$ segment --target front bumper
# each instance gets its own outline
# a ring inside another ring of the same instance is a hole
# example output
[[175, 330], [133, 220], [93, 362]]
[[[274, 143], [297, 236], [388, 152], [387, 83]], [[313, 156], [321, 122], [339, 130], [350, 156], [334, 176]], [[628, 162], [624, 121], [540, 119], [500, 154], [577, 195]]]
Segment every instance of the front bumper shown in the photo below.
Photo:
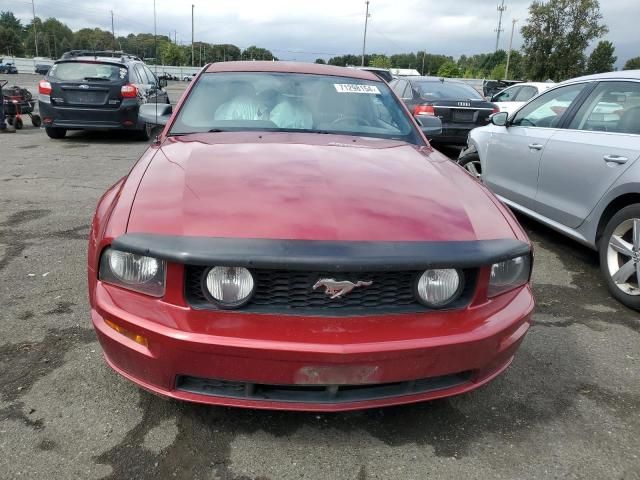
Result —
[[[198, 311], [141, 296], [97, 281], [93, 297], [91, 315], [107, 361], [117, 372], [144, 388], [159, 395], [198, 403], [267, 409], [321, 411], [341, 411], [410, 403], [464, 393], [485, 384], [507, 367], [529, 328], [534, 302], [528, 286], [500, 296], [487, 303], [456, 311], [346, 318], [284, 316], [216, 311]], [[148, 339], [148, 346], [141, 345], [107, 326], [106, 319]]]

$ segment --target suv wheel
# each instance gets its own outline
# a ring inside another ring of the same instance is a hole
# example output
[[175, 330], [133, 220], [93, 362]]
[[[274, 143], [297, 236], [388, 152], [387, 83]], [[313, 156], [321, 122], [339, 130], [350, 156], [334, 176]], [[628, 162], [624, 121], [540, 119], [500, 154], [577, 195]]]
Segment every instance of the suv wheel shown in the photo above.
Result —
[[600, 266], [611, 294], [623, 304], [633, 309], [640, 310], [640, 204], [633, 204], [622, 209], [611, 218], [607, 224], [599, 244]]
[[46, 133], [50, 138], [55, 139], [61, 139], [65, 137], [66, 135], [67, 130], [63, 128], [50, 127], [46, 127], [45, 129]]
[[460, 156], [458, 160], [458, 164], [467, 170], [471, 174], [480, 180], [482, 172], [481, 163], [479, 157], [477, 153], [471, 153], [469, 154]]

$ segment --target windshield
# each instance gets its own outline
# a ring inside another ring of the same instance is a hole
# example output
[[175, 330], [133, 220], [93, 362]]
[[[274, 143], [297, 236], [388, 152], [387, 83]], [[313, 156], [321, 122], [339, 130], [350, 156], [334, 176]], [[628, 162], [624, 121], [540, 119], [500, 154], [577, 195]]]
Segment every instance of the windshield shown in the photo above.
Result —
[[332, 133], [395, 139], [422, 145], [423, 141], [402, 108], [395, 99], [384, 82], [331, 76], [304, 74], [255, 72], [226, 73], [209, 73], [202, 75], [182, 107], [170, 131], [171, 135], [213, 131], [293, 131], [323, 133]]
[[458, 83], [437, 81], [416, 81], [413, 85], [418, 91], [422, 98], [429, 100], [458, 100], [460, 99], [483, 100], [483, 97], [474, 89], [470, 86], [462, 83]]
[[124, 79], [127, 74], [127, 68], [109, 64], [90, 62], [83, 62], [73, 61], [54, 64], [48, 74], [50, 78], [63, 81], [81, 81], [86, 79], [97, 80], [107, 80], [111, 81]]

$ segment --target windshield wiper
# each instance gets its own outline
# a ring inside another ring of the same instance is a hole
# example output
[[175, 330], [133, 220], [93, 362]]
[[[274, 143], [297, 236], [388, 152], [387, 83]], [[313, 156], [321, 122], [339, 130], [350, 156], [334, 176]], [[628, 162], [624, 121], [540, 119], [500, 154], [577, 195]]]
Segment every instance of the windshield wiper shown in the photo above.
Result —
[[225, 130], [217, 128], [214, 128], [207, 131], [210, 133], [216, 133], [225, 132], [228, 130]]
[[88, 81], [110, 81], [110, 79], [109, 78], [101, 77], [84, 77], [83, 80]]

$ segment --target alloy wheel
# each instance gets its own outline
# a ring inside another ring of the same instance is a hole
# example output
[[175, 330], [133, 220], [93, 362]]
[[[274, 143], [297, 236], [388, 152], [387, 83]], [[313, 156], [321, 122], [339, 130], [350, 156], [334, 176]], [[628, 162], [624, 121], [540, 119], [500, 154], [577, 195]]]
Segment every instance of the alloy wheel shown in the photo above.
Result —
[[472, 160], [465, 164], [463, 167], [470, 173], [475, 177], [479, 179], [481, 178], [481, 162], [478, 160]]
[[623, 292], [629, 295], [640, 296], [640, 218], [630, 218], [619, 224], [614, 230], [609, 240], [607, 251], [607, 265], [609, 274], [614, 284]]

